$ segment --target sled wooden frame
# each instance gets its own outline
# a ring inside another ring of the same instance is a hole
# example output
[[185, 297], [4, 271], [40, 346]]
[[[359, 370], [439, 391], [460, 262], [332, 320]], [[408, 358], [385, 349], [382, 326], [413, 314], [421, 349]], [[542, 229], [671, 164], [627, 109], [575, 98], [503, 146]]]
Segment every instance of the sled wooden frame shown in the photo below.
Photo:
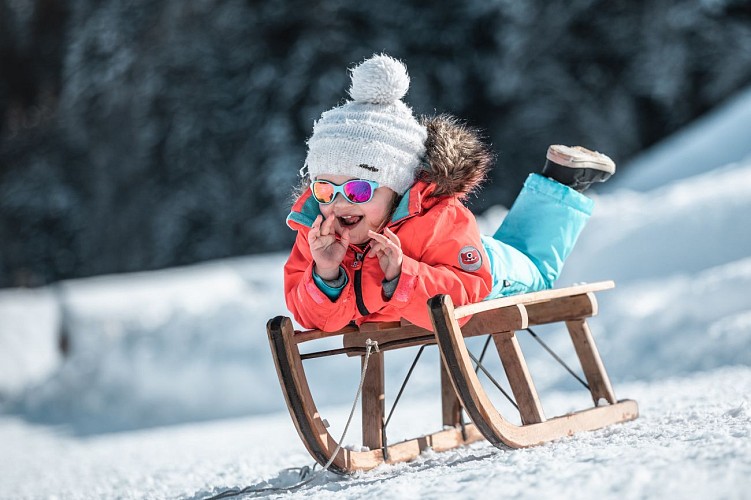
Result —
[[[614, 288], [612, 280], [500, 298], [454, 308], [449, 295], [437, 295], [427, 302], [435, 331], [427, 330], [405, 322], [373, 323], [347, 327], [337, 332], [295, 331], [290, 318], [279, 316], [267, 322], [267, 331], [279, 379], [292, 419], [305, 446], [320, 465], [328, 463], [338, 445], [327, 429], [328, 425], [320, 415], [312, 398], [303, 367], [303, 360], [339, 354], [365, 357], [367, 339], [378, 342], [379, 350], [371, 352], [362, 394], [362, 425], [363, 445], [369, 451], [355, 451], [341, 447], [328, 469], [341, 474], [371, 469], [383, 463], [395, 463], [413, 460], [428, 448], [441, 452], [484, 439], [498, 447], [522, 448], [540, 444], [579, 432], [597, 429], [638, 418], [638, 406], [634, 400], [617, 400], [585, 319], [598, 314], [595, 292]], [[384, 352], [398, 348], [438, 343], [442, 361], [440, 369], [443, 429], [431, 434], [384, 446]], [[514, 332], [533, 326], [565, 321], [590, 390], [595, 407], [549, 419], [545, 417], [533, 382]], [[520, 412], [522, 425], [515, 425], [501, 416], [488, 397], [480, 382], [465, 344], [465, 338], [491, 334]], [[332, 336], [342, 336], [343, 348], [300, 355], [299, 344]], [[461, 417], [462, 407], [473, 422], [465, 424]], [[460, 319], [472, 316], [464, 326], [460, 326]]]

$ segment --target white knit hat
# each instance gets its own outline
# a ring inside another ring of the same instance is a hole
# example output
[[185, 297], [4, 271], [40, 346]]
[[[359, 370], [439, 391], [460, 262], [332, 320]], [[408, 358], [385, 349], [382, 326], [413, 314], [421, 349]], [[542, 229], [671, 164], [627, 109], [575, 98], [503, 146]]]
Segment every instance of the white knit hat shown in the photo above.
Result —
[[407, 191], [413, 183], [425, 152], [426, 128], [417, 122], [409, 107], [401, 101], [409, 86], [409, 76], [403, 63], [382, 53], [367, 59], [351, 71], [352, 82], [349, 93], [353, 100], [322, 114], [320, 119], [314, 124], [313, 133], [308, 142], [306, 164], [311, 180], [322, 174], [342, 175], [376, 181], [381, 186], [389, 187], [400, 195]]

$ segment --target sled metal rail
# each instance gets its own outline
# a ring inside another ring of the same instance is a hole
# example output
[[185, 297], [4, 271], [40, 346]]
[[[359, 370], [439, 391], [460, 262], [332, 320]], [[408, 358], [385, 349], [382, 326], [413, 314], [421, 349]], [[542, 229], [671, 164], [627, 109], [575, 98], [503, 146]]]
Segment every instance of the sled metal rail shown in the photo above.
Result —
[[[267, 330], [278, 374], [289, 410], [299, 434], [312, 456], [322, 465], [330, 459], [337, 445], [319, 414], [310, 392], [302, 360], [335, 355], [364, 356], [368, 338], [379, 343], [379, 352], [371, 353], [362, 395], [362, 427], [364, 452], [340, 448], [329, 470], [340, 473], [371, 469], [384, 462], [391, 463], [412, 460], [428, 447], [436, 451], [444, 451], [485, 438], [495, 446], [516, 448], [531, 446], [586, 430], [591, 430], [638, 418], [638, 406], [634, 400], [617, 400], [585, 319], [597, 314], [597, 304], [594, 293], [615, 287], [612, 280], [501, 298], [454, 308], [448, 295], [435, 296], [427, 302], [435, 331], [427, 330], [405, 322], [366, 323], [359, 327], [349, 326], [337, 332], [295, 331], [289, 318], [279, 316], [269, 321]], [[384, 352], [397, 348], [438, 344], [442, 361], [440, 370], [443, 430], [431, 434], [384, 447]], [[550, 419], [545, 416], [515, 333], [532, 325], [565, 322], [589, 386], [594, 404], [592, 408]], [[480, 383], [465, 343], [465, 338], [491, 334], [518, 406], [522, 425], [518, 426], [505, 419], [494, 407]], [[300, 354], [299, 345], [306, 342], [336, 336], [342, 336], [343, 348]], [[465, 425], [460, 417], [463, 408], [474, 423]]]

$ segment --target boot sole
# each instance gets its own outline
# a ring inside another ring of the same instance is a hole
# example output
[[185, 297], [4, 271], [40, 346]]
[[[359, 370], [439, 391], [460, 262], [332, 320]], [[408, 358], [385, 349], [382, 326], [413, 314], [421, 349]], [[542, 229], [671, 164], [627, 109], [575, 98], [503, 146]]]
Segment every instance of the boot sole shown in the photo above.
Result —
[[560, 145], [551, 145], [547, 151], [546, 158], [552, 162], [565, 167], [576, 168], [582, 168], [601, 171], [607, 174], [606, 178], [613, 174], [616, 169], [615, 163], [610, 158], [603, 154], [589, 150], [579, 146], [571, 147]]

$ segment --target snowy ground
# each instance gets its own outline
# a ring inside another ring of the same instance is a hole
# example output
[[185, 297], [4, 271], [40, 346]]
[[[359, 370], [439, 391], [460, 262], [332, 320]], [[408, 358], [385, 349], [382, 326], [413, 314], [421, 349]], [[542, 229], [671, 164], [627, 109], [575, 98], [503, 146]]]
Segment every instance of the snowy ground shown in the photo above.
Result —
[[[483, 443], [441, 454], [427, 453], [414, 463], [389, 466], [347, 478], [327, 474], [293, 495], [339, 498], [476, 497], [489, 495], [522, 498], [751, 498], [751, 245], [751, 156], [728, 159], [729, 165], [686, 166], [685, 147], [702, 135], [735, 142], [730, 150], [741, 156], [751, 142], [722, 131], [751, 121], [751, 104], [744, 95], [729, 107], [649, 153], [619, 189], [617, 175], [607, 193], [597, 197], [597, 210], [558, 284], [615, 278], [618, 288], [598, 295], [601, 314], [591, 325], [618, 396], [638, 400], [641, 413], [639, 420], [527, 450], [501, 451]], [[265, 336], [265, 320], [284, 311], [281, 288], [281, 268], [285, 255], [276, 254], [155, 272], [72, 281], [39, 290], [0, 290], [0, 498], [204, 498], [228, 488], [286, 486], [295, 483], [298, 476], [285, 468], [312, 465], [286, 412]], [[428, 349], [389, 429], [391, 442], [438, 428], [437, 354]], [[318, 406], [337, 437], [343, 428], [359, 377], [357, 359], [312, 362], [309, 374]], [[548, 416], [587, 406], [587, 396], [526, 339], [521, 340]], [[399, 383], [414, 353], [403, 350], [387, 355], [387, 388]], [[567, 361], [575, 364], [570, 342], [555, 329], [543, 329], [542, 333]], [[480, 218], [487, 231], [492, 231], [502, 215], [499, 208]], [[64, 359], [58, 349], [60, 334], [68, 335], [71, 353]], [[358, 443], [359, 429], [353, 428], [344, 442]], [[708, 152], [705, 147], [690, 157], [697, 161]]]
[[[751, 369], [735, 367], [661, 381], [622, 384], [619, 393], [639, 400], [642, 416], [634, 422], [568, 438], [542, 447], [513, 451], [499, 450], [484, 442], [443, 454], [427, 453], [414, 463], [384, 466], [372, 472], [344, 478], [328, 474], [291, 496], [333, 498], [443, 498], [448, 495], [463, 498], [494, 496], [513, 498], [748, 498], [751, 481]], [[278, 487], [294, 484], [298, 475], [283, 468], [312, 465], [286, 413], [78, 438], [47, 426], [37, 427], [13, 416], [0, 421], [0, 434], [7, 452], [0, 455], [2, 494], [3, 498], [201, 498], [238, 486]], [[326, 410], [330, 418], [346, 419], [347, 407], [332, 407]], [[411, 405], [406, 413], [418, 415], [419, 405]], [[567, 393], [556, 393], [554, 397], [565, 399]]]

